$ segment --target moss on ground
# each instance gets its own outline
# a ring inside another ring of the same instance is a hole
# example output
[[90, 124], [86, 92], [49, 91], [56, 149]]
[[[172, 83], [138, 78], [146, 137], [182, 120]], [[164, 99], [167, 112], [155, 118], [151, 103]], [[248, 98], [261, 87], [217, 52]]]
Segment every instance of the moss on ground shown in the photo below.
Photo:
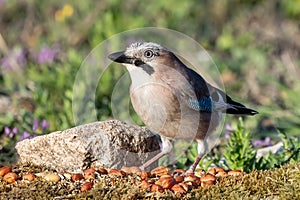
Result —
[[[129, 200], [138, 199], [300, 199], [300, 163], [296, 164], [288, 165], [275, 169], [263, 171], [254, 171], [241, 177], [233, 177], [229, 176], [218, 179], [216, 185], [208, 187], [202, 187], [192, 190], [184, 195], [175, 194], [171, 191], [166, 191], [163, 193], [155, 193], [140, 189], [135, 183], [137, 178], [133, 176], [127, 176], [123, 178], [104, 176], [96, 181], [93, 189], [84, 193], [80, 191], [80, 184], [64, 180], [57, 183], [50, 183], [40, 179], [37, 179], [30, 183], [20, 180], [12, 184], [8, 184], [1, 180], [0, 183], [0, 199], [131, 199]], [[16, 166], [13, 170], [20, 173], [45, 171], [45, 169], [38, 169], [35, 167], [25, 166]]]

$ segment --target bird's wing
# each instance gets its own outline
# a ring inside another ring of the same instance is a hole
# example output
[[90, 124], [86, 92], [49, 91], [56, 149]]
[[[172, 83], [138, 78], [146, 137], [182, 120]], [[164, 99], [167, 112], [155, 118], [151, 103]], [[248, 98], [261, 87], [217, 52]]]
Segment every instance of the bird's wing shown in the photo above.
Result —
[[235, 101], [230, 98], [226, 93], [219, 89], [214, 87], [205, 81], [199, 74], [192, 70], [188, 68], [184, 68], [189, 76], [190, 82], [194, 90], [197, 95], [197, 101], [199, 102], [200, 108], [203, 108], [203, 99], [208, 98], [212, 99], [211, 100], [211, 111], [225, 112], [229, 114], [237, 114], [254, 115], [258, 113], [258, 112], [252, 109], [246, 107], [242, 104]]
[[212, 112], [213, 110], [213, 101], [209, 93], [208, 85], [205, 81], [200, 75], [193, 71], [188, 69], [180, 68], [177, 70], [170, 69], [165, 75], [160, 77], [161, 80], [169, 86], [172, 90], [177, 99], [182, 103], [184, 103], [189, 107], [195, 110], [199, 111]]
[[190, 105], [194, 105], [198, 104], [198, 108], [194, 106], [191, 106], [196, 110], [209, 112], [218, 111], [223, 112], [230, 107], [230, 105], [226, 103], [226, 94], [220, 90], [214, 87], [205, 81], [203, 77], [191, 69], [189, 68], [184, 68], [188, 76], [189, 82], [193, 89], [196, 95], [196, 99], [190, 98], [188, 103], [192, 102], [194, 103]]
[[[179, 73], [175, 71], [170, 72], [168, 77], [161, 77], [175, 93], [178, 99], [179, 97], [181, 102], [185, 103], [191, 108], [198, 111], [209, 112], [215, 112], [213, 111], [221, 112], [225, 112], [229, 114], [242, 114], [253, 115], [258, 113], [257, 111], [250, 109], [239, 103], [233, 100], [221, 90], [212, 86], [203, 79], [204, 78], [191, 69], [186, 67], [181, 67], [179, 72], [181, 76], [179, 76], [171, 73]], [[176, 81], [172, 76], [173, 77], [177, 77]]]
[[[225, 112], [226, 110], [231, 108], [234, 109], [231, 104], [228, 103], [226, 98], [227, 96], [225, 93], [218, 89], [214, 87], [207, 83], [207, 86], [209, 93], [210, 94], [204, 97], [199, 97], [198, 95], [197, 99], [192, 99], [188, 101], [193, 103], [194, 104], [198, 103], [199, 107], [197, 110], [202, 111], [207, 111], [212, 112], [216, 111], [221, 112]], [[199, 89], [195, 89], [197, 94], [197, 90]]]

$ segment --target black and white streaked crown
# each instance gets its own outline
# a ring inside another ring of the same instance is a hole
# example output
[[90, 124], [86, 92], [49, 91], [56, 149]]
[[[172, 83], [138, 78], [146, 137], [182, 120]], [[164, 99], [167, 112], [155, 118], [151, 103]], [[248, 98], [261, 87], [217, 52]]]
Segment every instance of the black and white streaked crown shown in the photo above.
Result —
[[126, 52], [135, 51], [151, 48], [151, 49], [158, 50], [160, 49], [169, 50], [163, 46], [162, 46], [159, 44], [151, 42], [136, 42], [131, 44], [127, 47]]

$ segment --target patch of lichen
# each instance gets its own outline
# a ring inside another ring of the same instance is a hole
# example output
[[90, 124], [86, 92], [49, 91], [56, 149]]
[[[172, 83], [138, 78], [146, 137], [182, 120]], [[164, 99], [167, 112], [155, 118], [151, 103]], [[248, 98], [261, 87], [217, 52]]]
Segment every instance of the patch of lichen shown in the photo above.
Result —
[[160, 195], [160, 194], [153, 193], [145, 191], [146, 190], [141, 190], [138, 185], [139, 183], [137, 180], [135, 175], [131, 176], [129, 174], [129, 176], [122, 178], [112, 177], [108, 177], [104, 179], [100, 179], [95, 185], [94, 189], [86, 193], [82, 193], [77, 196], [78, 199], [132, 199], [139, 199], [147, 197], [147, 193], [151, 194], [155, 196]]
[[13, 165], [13, 170], [14, 172], [23, 174], [24, 173], [37, 173], [42, 172], [47, 170], [49, 169], [45, 166], [38, 166], [31, 163], [25, 163], [23, 164], [18, 164], [14, 166]]
[[192, 196], [197, 198], [210, 199], [223, 199], [221, 198], [230, 199], [300, 199], [300, 164], [295, 164], [291, 165], [286, 165], [281, 168], [263, 171], [254, 171], [241, 177], [224, 177], [220, 179], [216, 185], [208, 188], [201, 188], [192, 191]]
[[[218, 179], [216, 185], [208, 187], [202, 187], [193, 190], [184, 195], [175, 194], [171, 191], [166, 191], [163, 193], [155, 193], [145, 190], [139, 189], [137, 176], [127, 176], [122, 178], [118, 177], [112, 177], [104, 175], [94, 181], [94, 188], [86, 193], [80, 192], [80, 186], [73, 183], [69, 183], [65, 180], [57, 183], [50, 183], [38, 178], [32, 182], [27, 182], [20, 180], [12, 184], [7, 184], [0, 180], [0, 199], [84, 199], [172, 199], [300, 199], [300, 163], [287, 165], [280, 168], [263, 171], [254, 171], [243, 176], [235, 177], [228, 176]], [[16, 166], [13, 170], [19, 170], [23, 173], [30, 171], [35, 173], [45, 170], [45, 168], [39, 168], [35, 166], [27, 165], [25, 166]]]

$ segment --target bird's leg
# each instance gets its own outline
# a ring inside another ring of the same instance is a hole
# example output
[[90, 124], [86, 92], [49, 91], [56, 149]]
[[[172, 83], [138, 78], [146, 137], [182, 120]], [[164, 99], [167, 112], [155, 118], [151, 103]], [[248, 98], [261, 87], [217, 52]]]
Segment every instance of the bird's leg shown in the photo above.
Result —
[[197, 140], [198, 146], [197, 144], [198, 154], [194, 162], [191, 166], [186, 172], [186, 174], [193, 173], [195, 170], [200, 161], [206, 152], [207, 148], [207, 144], [205, 140]]
[[170, 140], [167, 138], [161, 136], [162, 143], [161, 152], [159, 153], [155, 156], [142, 165], [140, 167], [141, 170], [144, 170], [154, 162], [160, 158], [167, 154], [172, 150], [173, 146]]

